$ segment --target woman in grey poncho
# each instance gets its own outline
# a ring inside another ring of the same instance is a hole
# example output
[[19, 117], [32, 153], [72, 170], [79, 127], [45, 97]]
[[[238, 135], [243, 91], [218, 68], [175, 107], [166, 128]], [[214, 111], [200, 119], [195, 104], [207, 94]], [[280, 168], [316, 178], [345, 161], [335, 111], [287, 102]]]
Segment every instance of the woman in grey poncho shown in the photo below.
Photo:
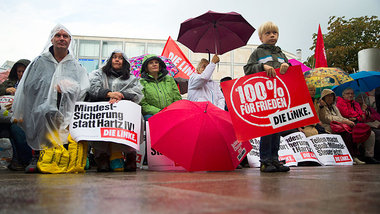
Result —
[[[108, 101], [112, 103], [118, 102], [120, 100], [129, 100], [138, 104], [143, 97], [142, 91], [142, 87], [136, 77], [130, 74], [130, 64], [125, 54], [119, 50], [114, 50], [105, 65], [101, 69], [95, 70], [90, 74], [90, 81], [91, 85], [90, 92], [90, 97], [92, 101]], [[95, 142], [91, 144], [95, 150], [95, 157], [98, 167], [98, 171], [136, 171], [136, 151], [130, 147], [120, 144], [109, 142]], [[122, 152], [126, 152], [126, 162], [124, 168], [124, 164]]]

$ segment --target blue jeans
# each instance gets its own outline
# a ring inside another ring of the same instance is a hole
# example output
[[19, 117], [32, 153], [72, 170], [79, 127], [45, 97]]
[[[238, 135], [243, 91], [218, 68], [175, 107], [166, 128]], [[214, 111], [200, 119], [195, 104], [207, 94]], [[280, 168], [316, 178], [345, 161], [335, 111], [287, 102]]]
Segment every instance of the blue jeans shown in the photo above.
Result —
[[280, 133], [275, 133], [273, 134], [261, 137], [260, 142], [260, 162], [264, 162], [274, 160], [278, 160], [278, 153], [280, 142]]
[[29, 164], [29, 163], [32, 158], [32, 150], [29, 146], [26, 141], [26, 137], [24, 131], [16, 124], [12, 124], [10, 128], [10, 137], [13, 149], [13, 160], [15, 160], [24, 165]]
[[145, 121], [148, 121], [149, 118], [153, 116], [154, 115], [145, 115], [143, 116]]

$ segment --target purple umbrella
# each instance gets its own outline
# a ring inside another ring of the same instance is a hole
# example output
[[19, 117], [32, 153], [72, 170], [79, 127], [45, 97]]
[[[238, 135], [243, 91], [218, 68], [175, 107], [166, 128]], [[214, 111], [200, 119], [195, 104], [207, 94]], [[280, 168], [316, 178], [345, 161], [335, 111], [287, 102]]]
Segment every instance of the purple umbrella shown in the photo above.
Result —
[[246, 45], [248, 41], [255, 29], [239, 14], [235, 12], [225, 13], [221, 13], [210, 11], [195, 18], [189, 19], [182, 23], [181, 24], [179, 35], [177, 40], [194, 52], [203, 53], [210, 53], [223, 54], [229, 51]]

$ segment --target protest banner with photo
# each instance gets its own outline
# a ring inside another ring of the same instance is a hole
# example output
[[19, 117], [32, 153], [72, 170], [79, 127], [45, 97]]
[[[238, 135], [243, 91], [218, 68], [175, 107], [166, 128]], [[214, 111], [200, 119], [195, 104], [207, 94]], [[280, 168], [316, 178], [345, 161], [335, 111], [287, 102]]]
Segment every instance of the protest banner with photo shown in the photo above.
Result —
[[316, 156], [324, 165], [353, 165], [353, 160], [343, 140], [340, 135], [320, 134], [322, 135], [317, 135], [309, 137], [310, 142]]
[[259, 152], [260, 144], [260, 137], [258, 138], [250, 139], [249, 142], [251, 143], [252, 149], [249, 153], [248, 152], [247, 158], [249, 165], [251, 168], [260, 167], [260, 150]]
[[175, 76], [175, 78], [180, 77], [180, 78], [189, 79], [190, 75], [195, 72], [195, 69], [191, 63], [179, 47], [171, 37], [169, 36], [162, 53], [161, 55], [166, 57], [170, 59], [177, 68], [179, 71]]
[[300, 66], [290, 66], [285, 74], [279, 74], [279, 69], [276, 69], [277, 76], [274, 78], [269, 78], [265, 72], [257, 73], [221, 83], [224, 95], [231, 117], [238, 140], [243, 141], [266, 135], [312, 124], [319, 122], [315, 109], [303, 76], [302, 71]]
[[127, 145], [139, 151], [141, 123], [141, 107], [137, 104], [130, 101], [122, 100], [116, 103], [112, 104], [108, 102], [76, 102], [74, 111], [75, 109], [70, 127], [70, 133], [74, 140], [77, 142], [81, 140], [92, 141], [101, 141], [118, 143]]
[[160, 171], [186, 171], [186, 169], [176, 163], [161, 153], [151, 148], [151, 144], [150, 131], [149, 124], [150, 123], [146, 122], [146, 138], [147, 154], [148, 168], [149, 170]]
[[[301, 132], [296, 132], [280, 138], [279, 160], [286, 160], [286, 166], [296, 166], [300, 163], [304, 162], [315, 163], [322, 165], [352, 165], [353, 163], [352, 158], [343, 140], [340, 135], [327, 134], [323, 134], [307, 137]], [[259, 145], [260, 137], [250, 140], [253, 148], [247, 156], [250, 167], [260, 167], [260, 158], [259, 153], [260, 143]]]
[[294, 166], [301, 162], [315, 162], [319, 164], [321, 164], [318, 159], [314, 153], [313, 147], [311, 147], [310, 142], [303, 132], [297, 132], [293, 133], [281, 138], [281, 140], [279, 152], [279, 159], [282, 160], [286, 160], [287, 166]]

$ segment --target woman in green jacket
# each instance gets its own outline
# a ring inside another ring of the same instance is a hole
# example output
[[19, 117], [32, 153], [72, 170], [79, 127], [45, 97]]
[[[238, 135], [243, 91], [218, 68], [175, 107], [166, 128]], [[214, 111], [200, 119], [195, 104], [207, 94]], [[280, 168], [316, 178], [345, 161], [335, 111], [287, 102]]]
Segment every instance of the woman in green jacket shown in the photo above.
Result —
[[168, 75], [168, 71], [166, 70], [166, 66], [162, 59], [157, 56], [153, 55], [148, 55], [144, 57], [142, 66], [141, 71], [141, 75], [140, 84], [144, 87], [142, 91], [144, 96], [140, 104], [142, 107], [142, 112], [146, 121], [148, 118], [157, 113], [174, 102], [182, 99], [178, 88], [174, 80], [174, 78]]

